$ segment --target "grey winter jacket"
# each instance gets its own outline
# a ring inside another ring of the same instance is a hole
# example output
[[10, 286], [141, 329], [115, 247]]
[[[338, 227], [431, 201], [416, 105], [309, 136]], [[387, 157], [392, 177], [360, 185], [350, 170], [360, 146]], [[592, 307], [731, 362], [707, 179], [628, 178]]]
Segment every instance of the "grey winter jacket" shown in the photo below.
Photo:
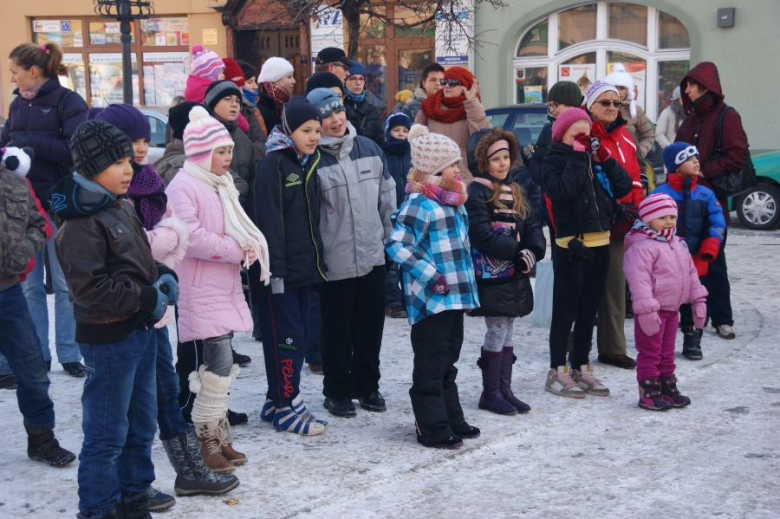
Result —
[[395, 183], [392, 178], [383, 153], [379, 146], [369, 139], [357, 135], [355, 128], [347, 122], [347, 134], [340, 138], [323, 136], [319, 146], [322, 156], [317, 168], [319, 183], [320, 211], [320, 228], [329, 281], [348, 279], [367, 275], [373, 268], [385, 264], [384, 244], [393, 229], [390, 218], [396, 207]]
[[179, 139], [172, 139], [166, 146], [164, 153], [160, 159], [153, 165], [156, 170], [162, 179], [165, 186], [167, 187], [174, 177], [183, 166], [186, 159], [184, 152], [184, 148], [183, 141]]
[[246, 207], [251, 203], [248, 201], [249, 187], [253, 181], [256, 165], [262, 157], [258, 159], [255, 154], [255, 148], [246, 133], [238, 127], [237, 122], [229, 122], [221, 121], [230, 134], [234, 142], [233, 155], [230, 167], [230, 171], [234, 180], [235, 186], [239, 193], [240, 203]]
[[414, 96], [412, 100], [401, 109], [401, 113], [402, 112], [409, 116], [412, 121], [415, 121], [418, 112], [420, 111], [422, 102], [428, 97], [424, 89], [420, 87], [417, 87], [414, 92]]

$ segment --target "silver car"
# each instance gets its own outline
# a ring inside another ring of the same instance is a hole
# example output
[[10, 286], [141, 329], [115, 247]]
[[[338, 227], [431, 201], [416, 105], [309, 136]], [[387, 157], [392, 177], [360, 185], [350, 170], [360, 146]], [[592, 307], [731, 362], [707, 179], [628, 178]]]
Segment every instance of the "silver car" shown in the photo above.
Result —
[[146, 161], [150, 164], [157, 162], [163, 155], [166, 144], [166, 138], [168, 119], [168, 108], [150, 108], [139, 108], [140, 110], [148, 120], [151, 128], [151, 139], [149, 145], [149, 150]]

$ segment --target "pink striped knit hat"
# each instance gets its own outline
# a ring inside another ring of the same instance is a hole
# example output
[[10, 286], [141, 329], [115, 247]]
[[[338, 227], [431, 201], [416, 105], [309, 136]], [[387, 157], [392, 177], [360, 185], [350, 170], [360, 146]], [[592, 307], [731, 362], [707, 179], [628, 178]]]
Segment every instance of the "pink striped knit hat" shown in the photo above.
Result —
[[186, 159], [207, 170], [211, 171], [211, 158], [214, 149], [223, 146], [234, 146], [234, 142], [224, 125], [210, 116], [206, 109], [201, 106], [194, 106], [189, 113], [189, 123], [184, 130], [183, 138]]
[[210, 50], [206, 50], [203, 46], [195, 44], [192, 48], [191, 75], [212, 80], [216, 80], [224, 69], [225, 65], [221, 58], [214, 52]]
[[639, 207], [639, 216], [642, 221], [649, 224], [653, 220], [669, 215], [677, 216], [678, 212], [677, 204], [669, 195], [658, 193], [649, 196], [642, 201]]

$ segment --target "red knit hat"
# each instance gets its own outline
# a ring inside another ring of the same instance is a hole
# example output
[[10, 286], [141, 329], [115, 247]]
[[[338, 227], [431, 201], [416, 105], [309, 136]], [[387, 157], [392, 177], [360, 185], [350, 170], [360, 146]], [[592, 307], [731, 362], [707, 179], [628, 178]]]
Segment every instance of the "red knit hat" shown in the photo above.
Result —
[[552, 128], [552, 137], [554, 141], [561, 142], [564, 136], [569, 129], [571, 125], [581, 120], [587, 122], [590, 126], [592, 123], [591, 119], [587, 112], [579, 108], [572, 107], [565, 110], [558, 116]]
[[465, 87], [468, 91], [472, 87], [475, 77], [469, 70], [463, 67], [456, 66], [450, 68], [445, 71], [444, 76], [445, 79], [455, 79], [459, 81], [461, 85]]
[[242, 87], [245, 85], [246, 81], [243, 70], [236, 60], [229, 58], [223, 58], [222, 60], [225, 65], [225, 68], [223, 72], [226, 79], [235, 83], [238, 87]]

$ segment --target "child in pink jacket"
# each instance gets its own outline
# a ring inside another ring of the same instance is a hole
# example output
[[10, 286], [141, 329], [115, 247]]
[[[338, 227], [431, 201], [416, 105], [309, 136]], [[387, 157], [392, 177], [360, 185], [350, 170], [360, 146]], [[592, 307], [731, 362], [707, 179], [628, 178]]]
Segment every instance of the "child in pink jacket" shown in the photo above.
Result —
[[189, 113], [190, 122], [184, 131], [185, 164], [165, 191], [176, 214], [187, 226], [190, 233], [189, 244], [185, 257], [176, 270], [181, 281], [178, 305], [179, 341], [196, 341], [202, 344], [204, 363], [197, 371], [190, 374], [190, 390], [196, 394], [191, 415], [201, 447], [201, 454], [208, 467], [219, 473], [230, 473], [235, 465], [246, 463], [246, 456], [233, 449], [227, 416], [229, 389], [239, 373], [238, 365], [234, 365], [231, 344], [233, 331], [252, 331], [253, 323], [243, 294], [240, 272], [242, 262], [247, 267], [259, 259], [261, 280], [267, 284], [270, 278], [268, 252], [265, 238], [245, 213], [238, 201], [238, 194], [228, 170], [232, 158], [233, 142], [224, 125], [208, 115], [205, 108], [196, 106]]
[[676, 236], [677, 206], [672, 198], [664, 194], [654, 194], [647, 197], [639, 206], [639, 218], [625, 240], [625, 253], [623, 266], [631, 293], [633, 303], [635, 342], [637, 352], [637, 377], [639, 384], [639, 407], [655, 411], [664, 411], [672, 407], [683, 407], [690, 404], [690, 399], [680, 394], [676, 386], [674, 357], [676, 333], [679, 321], [678, 312], [682, 304], [691, 303], [696, 327], [703, 326], [706, 315], [706, 302], [707, 291], [701, 284], [691, 256], [684, 241]]

